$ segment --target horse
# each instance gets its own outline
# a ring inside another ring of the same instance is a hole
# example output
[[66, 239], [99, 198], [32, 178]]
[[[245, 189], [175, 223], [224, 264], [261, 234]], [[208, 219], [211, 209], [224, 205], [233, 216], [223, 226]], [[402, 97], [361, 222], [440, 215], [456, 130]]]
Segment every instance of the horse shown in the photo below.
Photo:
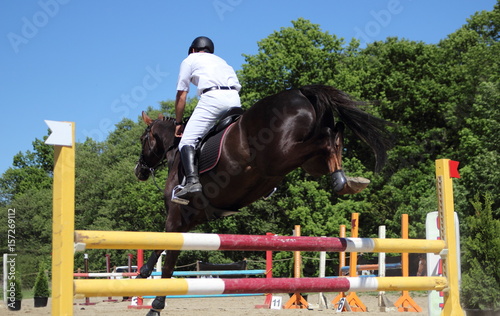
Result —
[[[199, 175], [204, 194], [191, 200], [187, 206], [171, 202], [173, 189], [183, 181], [183, 173], [177, 146], [179, 139], [174, 136], [175, 119], [161, 115], [153, 120], [143, 111], [142, 117], [147, 126], [141, 138], [142, 151], [134, 172], [139, 180], [147, 180], [159, 166], [166, 164], [168, 168], [168, 175], [164, 191], [165, 205], [168, 211], [165, 226], [165, 232], [188, 232], [196, 226], [212, 219], [231, 214], [272, 192], [288, 173], [300, 167], [313, 176], [331, 175], [335, 192], [339, 194], [356, 194], [368, 185], [368, 179], [346, 177], [342, 169], [343, 134], [345, 125], [372, 149], [375, 157], [375, 171], [380, 170], [386, 160], [391, 143], [387, 128], [388, 122], [364, 111], [359, 106], [364, 103], [353, 100], [347, 93], [330, 86], [310, 85], [299, 88], [286, 90], [259, 100], [225, 130], [221, 142], [218, 161], [211, 171]], [[179, 251], [167, 251], [162, 271], [162, 278], [168, 278], [172, 276]], [[162, 252], [158, 250], [153, 252], [147, 263], [143, 266], [138, 277], [148, 278]], [[157, 296], [148, 315], [158, 315], [165, 305], [165, 297]], [[341, 119], [337, 123], [334, 117], [335, 113]]]

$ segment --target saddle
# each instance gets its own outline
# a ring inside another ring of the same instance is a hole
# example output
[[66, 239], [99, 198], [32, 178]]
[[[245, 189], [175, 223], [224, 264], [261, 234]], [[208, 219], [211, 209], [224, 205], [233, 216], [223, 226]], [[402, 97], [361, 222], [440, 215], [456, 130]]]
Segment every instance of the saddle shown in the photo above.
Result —
[[229, 126], [236, 122], [245, 111], [239, 107], [232, 107], [225, 112], [218, 121], [209, 131], [205, 136], [201, 138], [196, 147], [198, 162], [198, 167], [200, 175], [213, 169], [217, 164], [221, 154], [221, 146]]

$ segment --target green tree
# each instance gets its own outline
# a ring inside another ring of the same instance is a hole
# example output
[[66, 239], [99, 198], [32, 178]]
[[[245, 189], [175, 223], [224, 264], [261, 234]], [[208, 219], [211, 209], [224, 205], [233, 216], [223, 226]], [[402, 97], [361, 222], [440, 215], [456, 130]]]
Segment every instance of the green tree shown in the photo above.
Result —
[[50, 188], [52, 183], [51, 179], [53, 159], [53, 147], [44, 144], [39, 138], [32, 142], [33, 151], [20, 152], [13, 157], [13, 166], [4, 173], [0, 179], [0, 205], [8, 205], [12, 202], [16, 195], [24, 194], [28, 190], [36, 188]]
[[[13, 166], [4, 173], [0, 179], [0, 198], [4, 207], [0, 211], [0, 217], [6, 219], [10, 214], [15, 222], [15, 233], [10, 232], [15, 236], [15, 253], [18, 254], [16, 268], [23, 276], [23, 286], [32, 287], [35, 279], [35, 275], [23, 272], [30, 271], [41, 260], [48, 258], [51, 250], [51, 240], [52, 224], [50, 220], [51, 216], [52, 196], [52, 171], [51, 167], [53, 151], [50, 146], [44, 144], [42, 140], [36, 139], [33, 143], [33, 150], [16, 154], [13, 160]], [[8, 225], [0, 225], [0, 239], [7, 241]], [[12, 252], [6, 250], [7, 242], [0, 247], [0, 252]]]
[[246, 63], [238, 74], [244, 88], [242, 92], [242, 102], [246, 107], [267, 96], [286, 89], [295, 88], [308, 84], [327, 83], [334, 78], [336, 66], [343, 50], [343, 39], [339, 39], [334, 35], [321, 31], [320, 26], [305, 19], [300, 18], [292, 22], [293, 27], [282, 28], [279, 32], [275, 31], [266, 38], [257, 43], [259, 48], [257, 55], [244, 55]]
[[[443, 86], [435, 83], [433, 66], [439, 65], [437, 47], [421, 43], [389, 39], [384, 43], [374, 43], [364, 50], [359, 49], [359, 42], [353, 39], [347, 46], [343, 40], [320, 30], [319, 26], [302, 19], [292, 21], [293, 27], [282, 29], [259, 42], [259, 53], [254, 56], [245, 56], [246, 63], [239, 74], [244, 88], [242, 98], [249, 103], [257, 99], [283, 89], [314, 83], [329, 84], [337, 86], [363, 100], [377, 100], [366, 110], [397, 123], [394, 133], [399, 141], [392, 155], [391, 166], [383, 176], [375, 175], [366, 167], [374, 160], [367, 147], [347, 132], [344, 155], [344, 167], [350, 174], [368, 177], [373, 180], [369, 190], [357, 196], [340, 198], [331, 195], [331, 187], [326, 179], [309, 179], [304, 173], [288, 177], [284, 184], [285, 189], [284, 198], [277, 203], [276, 209], [285, 209], [286, 216], [280, 221], [289, 225], [301, 218], [304, 222], [303, 231], [321, 235], [327, 229], [331, 233], [338, 232], [338, 224], [349, 219], [349, 213], [360, 212], [367, 223], [378, 222], [389, 225], [399, 235], [400, 227], [400, 215], [403, 211], [419, 215], [414, 217], [416, 221], [421, 220], [430, 209], [423, 208], [419, 198], [409, 204], [408, 191], [412, 182], [405, 179], [396, 180], [409, 185], [403, 188], [395, 183], [399, 198], [388, 208], [388, 197], [394, 195], [393, 191], [378, 192], [391, 181], [391, 176], [401, 168], [418, 168], [412, 175], [418, 175], [416, 182], [421, 183], [425, 196], [435, 196], [434, 186], [427, 181], [429, 177], [422, 176], [421, 170], [428, 171], [430, 154], [422, 156], [422, 152], [427, 153], [436, 146], [441, 146], [440, 128], [444, 128], [444, 119], [434, 114], [438, 106], [435, 101], [441, 97]], [[362, 224], [362, 233], [372, 236], [377, 233], [377, 226]], [[431, 121], [414, 119], [424, 117]], [[425, 201], [426, 207], [431, 202]], [[325, 223], [321, 218], [328, 219]]]
[[33, 289], [34, 295], [34, 297], [49, 297], [50, 295], [49, 281], [48, 280], [46, 268], [45, 263], [41, 262], [39, 266], [38, 274], [37, 275]]
[[[447, 60], [446, 66], [449, 70], [446, 74], [452, 95], [449, 100], [455, 105], [454, 109], [447, 114], [450, 122], [450, 134], [454, 136], [454, 140], [450, 143], [463, 166], [462, 171], [463, 180], [469, 185], [461, 187], [468, 201], [478, 192], [492, 191], [494, 197], [500, 196], [499, 188], [493, 184], [499, 176], [498, 172], [499, 159], [498, 150], [500, 143], [493, 135], [497, 135], [500, 128], [500, 114], [499, 110], [500, 98], [500, 46], [498, 32], [500, 25], [500, 5], [498, 1], [493, 10], [478, 12], [469, 18], [467, 23], [440, 43]], [[500, 199], [494, 198], [493, 209], [500, 207]], [[469, 215], [467, 203], [463, 203], [461, 207]]]
[[495, 310], [500, 310], [500, 269], [498, 269], [500, 262], [500, 219], [495, 219], [493, 216], [492, 206], [493, 202], [491, 193], [487, 192], [483, 196], [477, 195], [471, 202], [475, 213], [467, 218], [468, 227], [464, 245], [465, 253], [463, 261], [462, 298], [466, 307], [472, 309]]

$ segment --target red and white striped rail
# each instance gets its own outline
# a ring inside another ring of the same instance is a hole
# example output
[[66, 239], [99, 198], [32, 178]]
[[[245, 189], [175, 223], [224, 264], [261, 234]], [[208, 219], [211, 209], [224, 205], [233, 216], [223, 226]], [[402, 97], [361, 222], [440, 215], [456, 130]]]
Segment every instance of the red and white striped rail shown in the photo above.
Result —
[[88, 297], [109, 295], [111, 293], [116, 296], [165, 295], [204, 295], [250, 293], [280, 293], [313, 292], [384, 291], [421, 290], [442, 290], [448, 285], [445, 277], [388, 277], [384, 278], [376, 277], [341, 277], [339, 278], [277, 278], [267, 279], [263, 278], [227, 279], [136, 279], [106, 280], [100, 279], [74, 280], [74, 289], [76, 294], [83, 294]]
[[75, 231], [75, 241], [79, 250], [86, 249], [131, 249], [184, 250], [217, 250], [240, 251], [318, 251], [341, 252], [397, 252], [420, 253], [439, 253], [445, 246], [445, 242], [441, 240], [409, 239], [348, 238], [328, 237], [297, 237], [268, 235], [264, 236], [254, 235], [235, 235], [188, 233], [131, 232], [115, 231], [86, 231]]

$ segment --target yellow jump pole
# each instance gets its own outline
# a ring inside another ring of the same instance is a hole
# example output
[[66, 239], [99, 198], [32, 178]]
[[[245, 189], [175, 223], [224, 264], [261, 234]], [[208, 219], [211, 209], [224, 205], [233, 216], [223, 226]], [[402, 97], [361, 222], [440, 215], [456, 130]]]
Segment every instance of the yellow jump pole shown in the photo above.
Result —
[[75, 192], [75, 123], [71, 122], [62, 122], [46, 121], [52, 131], [52, 133], [45, 143], [55, 145], [54, 154], [53, 195], [53, 230], [52, 253], [52, 315], [73, 315], [73, 277], [74, 259], [73, 255], [74, 251], [74, 210], [75, 204], [74, 200]]
[[460, 316], [464, 314], [460, 304], [459, 290], [460, 286], [459, 279], [459, 271], [457, 263], [458, 251], [457, 247], [456, 234], [454, 222], [454, 210], [453, 185], [450, 173], [450, 166], [451, 160], [447, 159], [440, 159], [436, 161], [436, 182], [438, 198], [438, 215], [440, 223], [441, 237], [445, 241], [447, 250], [442, 254], [443, 268], [443, 275], [448, 279], [448, 288], [444, 292], [444, 305], [442, 315], [449, 315]]

